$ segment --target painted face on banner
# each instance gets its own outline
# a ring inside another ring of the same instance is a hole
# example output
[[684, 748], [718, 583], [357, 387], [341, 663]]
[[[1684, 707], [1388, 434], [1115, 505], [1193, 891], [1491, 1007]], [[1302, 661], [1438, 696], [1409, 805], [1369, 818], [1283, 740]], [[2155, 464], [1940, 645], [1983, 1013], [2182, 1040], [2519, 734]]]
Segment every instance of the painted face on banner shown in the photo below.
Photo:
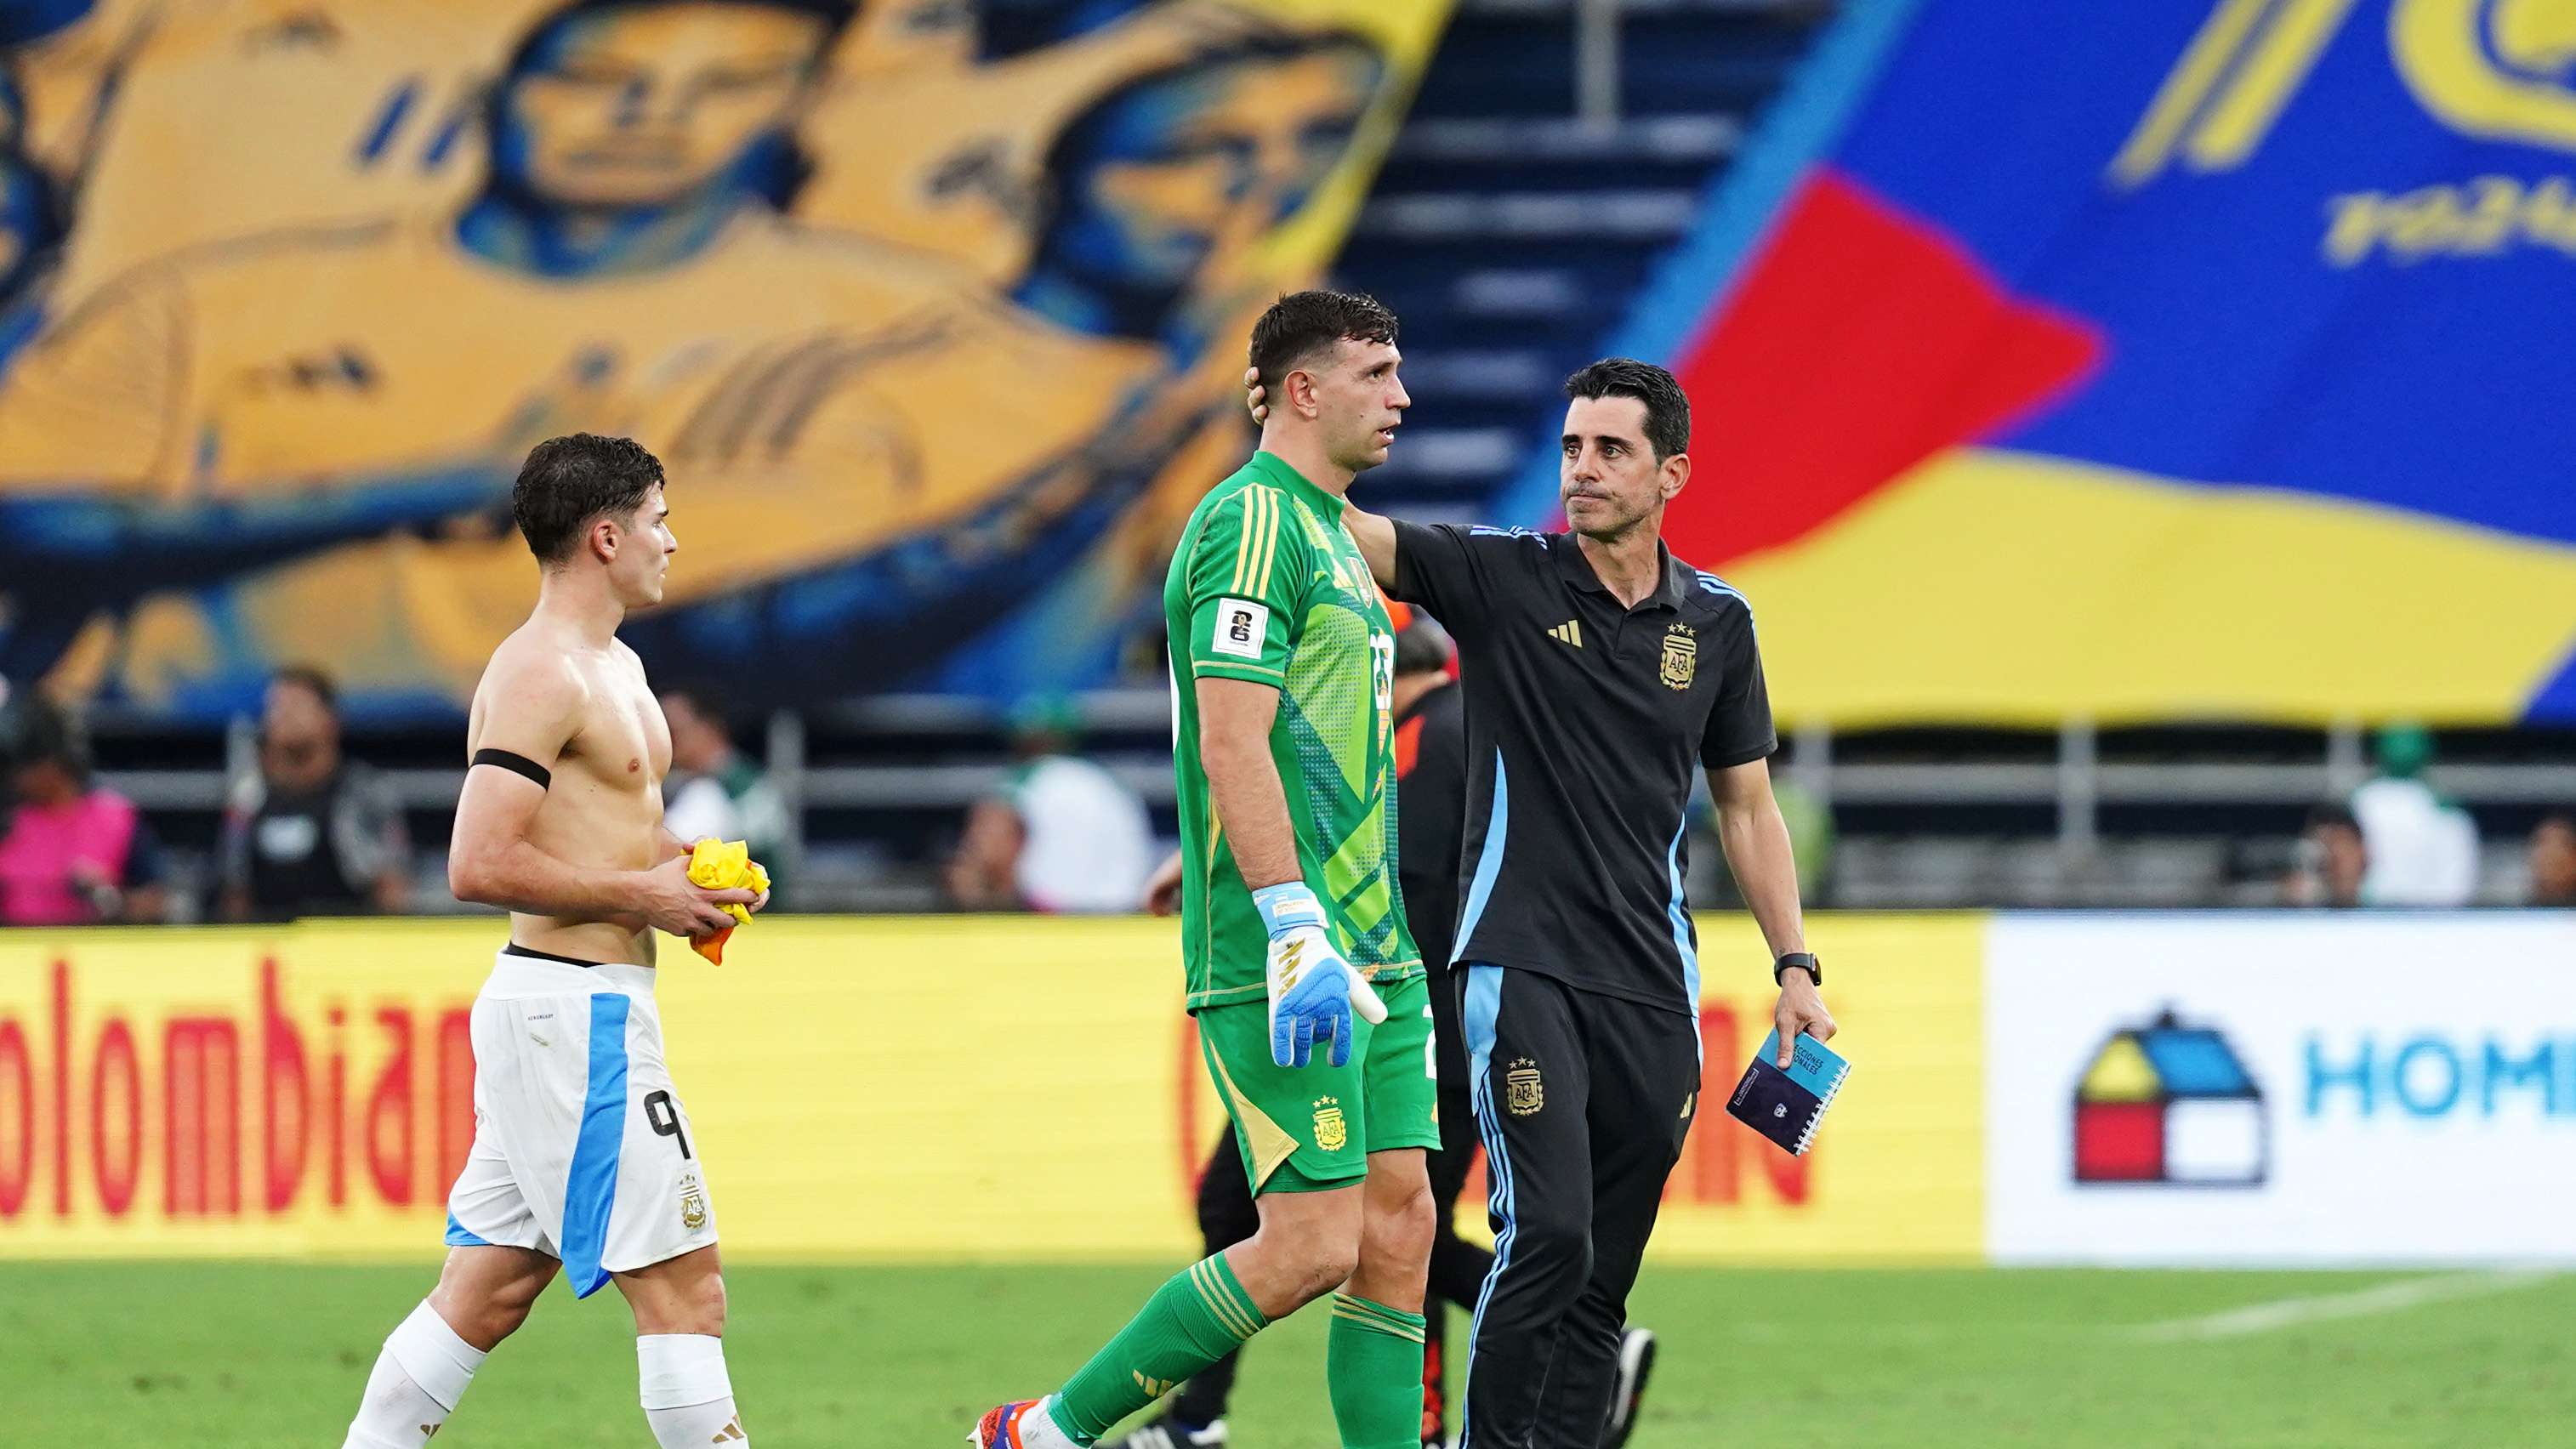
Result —
[[539, 196], [568, 207], [626, 207], [670, 204], [755, 159], [763, 146], [782, 146], [809, 95], [827, 24], [814, 15], [753, 5], [676, 3], [606, 11], [569, 20], [544, 33], [506, 85], [499, 112], [496, 164]]
[[1298, 209], [1345, 154], [1382, 75], [1383, 65], [1369, 50], [1348, 43], [1279, 59], [1236, 60], [1147, 80], [1108, 101], [1072, 127], [1059, 150], [1059, 184], [1065, 191], [1064, 233], [1057, 249], [1086, 274], [1118, 278], [1139, 288], [1182, 287], [1213, 257], [1255, 239]]

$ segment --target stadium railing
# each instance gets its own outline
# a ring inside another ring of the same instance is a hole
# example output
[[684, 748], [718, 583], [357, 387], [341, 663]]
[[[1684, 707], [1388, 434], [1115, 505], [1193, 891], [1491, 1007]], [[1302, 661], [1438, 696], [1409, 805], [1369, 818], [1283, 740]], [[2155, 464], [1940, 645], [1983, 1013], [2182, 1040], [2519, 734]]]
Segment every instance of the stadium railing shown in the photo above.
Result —
[[[2216, 723], [2108, 729], [2075, 719], [2051, 731], [1965, 727], [1839, 731], [1815, 724], [1787, 727], [1777, 773], [1832, 813], [1842, 838], [1827, 898], [1845, 906], [2020, 905], [2211, 905], [2271, 903], [2308, 808], [2354, 788], [2368, 775], [2365, 726], [2351, 720], [2320, 730]], [[786, 797], [805, 840], [802, 907], [877, 911], [937, 909], [936, 867], [966, 806], [1003, 786], [1012, 768], [1000, 713], [975, 699], [897, 694], [804, 713], [776, 713], [746, 740]], [[2500, 729], [2446, 731], [2431, 783], [2477, 815], [2489, 845], [2482, 901], [2513, 900], [2523, 836], [2542, 811], [2576, 802], [2576, 733]], [[102, 779], [178, 829], [164, 828], [183, 857], [209, 839], [233, 777], [251, 765], [249, 724], [235, 725], [225, 764], [156, 764], [170, 753], [139, 725], [101, 722]], [[1143, 798], [1170, 831], [1169, 696], [1160, 688], [1126, 688], [1075, 695], [1087, 752]], [[444, 831], [461, 779], [445, 732], [352, 736], [351, 754], [382, 766], [411, 814], [427, 902], [441, 901]]]

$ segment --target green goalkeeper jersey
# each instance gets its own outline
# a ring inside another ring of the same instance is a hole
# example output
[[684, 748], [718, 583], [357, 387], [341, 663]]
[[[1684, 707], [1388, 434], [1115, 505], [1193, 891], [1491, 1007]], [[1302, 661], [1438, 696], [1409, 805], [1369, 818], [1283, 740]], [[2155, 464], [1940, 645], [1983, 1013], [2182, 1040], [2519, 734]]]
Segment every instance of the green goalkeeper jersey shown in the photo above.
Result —
[[1393, 630], [1381, 596], [1341, 518], [1344, 503], [1263, 451], [1209, 493], [1191, 516], [1170, 569], [1163, 599], [1175, 696], [1175, 762], [1183, 855], [1183, 932], [1189, 1009], [1264, 999], [1267, 934], [1211, 802], [1201, 758], [1195, 679], [1215, 676], [1267, 685], [1282, 695], [1269, 741], [1294, 833], [1303, 878], [1325, 908], [1331, 940], [1374, 982], [1419, 975], [1422, 965], [1404, 919], [1397, 875], [1392, 716]]

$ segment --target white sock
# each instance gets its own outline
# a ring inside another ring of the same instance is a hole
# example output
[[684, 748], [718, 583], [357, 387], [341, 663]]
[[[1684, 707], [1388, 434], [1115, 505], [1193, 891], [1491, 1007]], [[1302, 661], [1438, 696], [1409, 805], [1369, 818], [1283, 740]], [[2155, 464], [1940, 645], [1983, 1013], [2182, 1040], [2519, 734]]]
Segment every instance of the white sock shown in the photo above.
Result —
[[692, 1334], [640, 1335], [637, 1340], [641, 1402], [656, 1443], [666, 1449], [748, 1448], [750, 1442], [741, 1427], [719, 1336]]
[[1026, 1449], [1080, 1449], [1078, 1443], [1054, 1422], [1049, 1413], [1055, 1396], [1050, 1395], [1024, 1413], [1017, 1426], [1021, 1440]]
[[447, 1419], [487, 1355], [468, 1344], [424, 1301], [389, 1335], [367, 1383], [362, 1403], [345, 1439], [343, 1449], [420, 1449]]

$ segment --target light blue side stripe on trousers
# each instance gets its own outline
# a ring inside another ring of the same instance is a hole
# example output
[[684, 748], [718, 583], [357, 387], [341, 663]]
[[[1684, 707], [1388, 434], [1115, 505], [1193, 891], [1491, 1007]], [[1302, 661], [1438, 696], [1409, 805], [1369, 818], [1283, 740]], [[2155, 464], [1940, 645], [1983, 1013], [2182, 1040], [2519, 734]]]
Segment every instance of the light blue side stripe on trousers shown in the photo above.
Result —
[[1469, 1449], [1473, 1443], [1472, 1388], [1476, 1359], [1475, 1348], [1495, 1286], [1509, 1267], [1516, 1231], [1512, 1167], [1490, 1091], [1488, 1071], [1496, 1036], [1503, 967], [1486, 964], [1470, 964], [1461, 1020], [1471, 1058], [1471, 1097], [1488, 1159], [1489, 1179], [1489, 1211], [1496, 1224], [1494, 1263], [1482, 1288], [1472, 1317], [1467, 1366], [1461, 1390], [1461, 1421], [1458, 1449]]

